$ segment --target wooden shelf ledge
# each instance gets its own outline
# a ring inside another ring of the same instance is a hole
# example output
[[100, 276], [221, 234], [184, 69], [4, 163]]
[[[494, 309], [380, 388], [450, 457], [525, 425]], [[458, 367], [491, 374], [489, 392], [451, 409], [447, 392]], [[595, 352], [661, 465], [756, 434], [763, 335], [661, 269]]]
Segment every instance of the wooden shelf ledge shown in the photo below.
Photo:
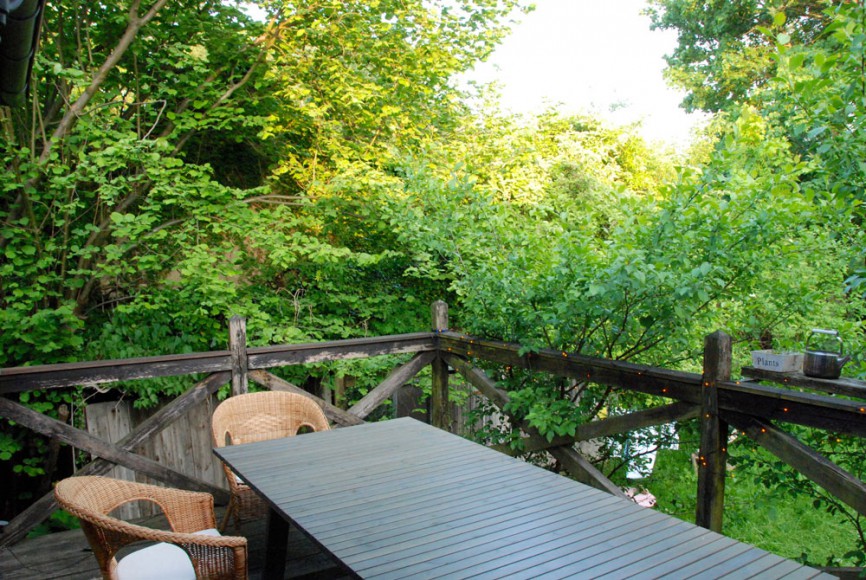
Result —
[[862, 399], [866, 399], [866, 381], [847, 378], [831, 379], [825, 379], [809, 377], [799, 372], [783, 373], [768, 371], [749, 366], [741, 368], [741, 376], [769, 381], [779, 384], [801, 387], [829, 393], [838, 394]]

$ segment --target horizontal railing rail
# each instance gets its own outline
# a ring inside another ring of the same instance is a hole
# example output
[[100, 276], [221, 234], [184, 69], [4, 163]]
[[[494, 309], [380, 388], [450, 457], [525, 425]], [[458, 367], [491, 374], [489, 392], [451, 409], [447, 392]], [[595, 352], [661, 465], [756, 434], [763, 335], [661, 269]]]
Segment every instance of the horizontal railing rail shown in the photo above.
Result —
[[[481, 339], [453, 332], [442, 332], [440, 336], [440, 347], [443, 352], [468, 358], [495, 362], [505, 365], [579, 379], [601, 385], [641, 392], [694, 404], [701, 404], [703, 378], [700, 374], [657, 368], [628, 362], [590, 357], [566, 352], [543, 349], [522, 353], [522, 345]], [[770, 419], [859, 436], [866, 436], [866, 402], [842, 399], [828, 395], [809, 393], [739, 381], [719, 381], [716, 385], [721, 410], [737, 412], [745, 411]]]
[[120, 381], [188, 375], [202, 373], [211, 373], [231, 370], [231, 354], [227, 351], [208, 352], [111, 360], [92, 361], [8, 368], [0, 369], [0, 394], [9, 394], [26, 391], [41, 390], [79, 386], [91, 386]]
[[[90, 386], [121, 381], [219, 372], [232, 370], [232, 358], [230, 350], [112, 360], [92, 361], [6, 368], [0, 369], [0, 394], [78, 386]], [[283, 366], [322, 363], [330, 361], [394, 354], [401, 354], [435, 350], [437, 341], [433, 333], [427, 332], [312, 343], [248, 348], [247, 353], [249, 370], [262, 369]]]

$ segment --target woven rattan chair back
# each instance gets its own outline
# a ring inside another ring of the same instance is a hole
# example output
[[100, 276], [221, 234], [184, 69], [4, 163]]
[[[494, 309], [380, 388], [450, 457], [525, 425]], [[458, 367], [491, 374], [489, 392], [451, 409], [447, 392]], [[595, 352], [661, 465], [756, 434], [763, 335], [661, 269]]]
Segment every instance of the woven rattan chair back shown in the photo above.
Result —
[[[78, 518], [99, 565], [104, 579], [117, 580], [117, 563], [115, 556], [121, 548], [135, 542], [148, 541], [169, 543], [178, 546], [190, 556], [197, 578], [220, 579], [247, 578], [247, 541], [241, 537], [199, 535], [194, 533], [216, 527], [212, 496], [206, 493], [186, 491], [99, 476], [80, 476], [63, 479], [55, 486], [55, 497], [62, 508]], [[133, 501], [148, 501], [160, 506], [172, 531], [153, 529], [123, 521], [108, 515], [123, 504]]]
[[[294, 436], [303, 430], [318, 431], [329, 430], [328, 421], [319, 405], [312, 399], [300, 394], [278, 391], [267, 391], [238, 395], [226, 399], [215, 409], [212, 419], [212, 433], [215, 446], [220, 447]], [[231, 493], [231, 499], [220, 529], [224, 529], [229, 519], [234, 516], [236, 528], [240, 526], [240, 519], [259, 516], [264, 510], [265, 505], [255, 492], [235, 476], [227, 466], [223, 465]]]
[[326, 417], [317, 403], [308, 397], [290, 392], [269, 391], [267, 392], [249, 393], [228, 398], [217, 407], [213, 415], [212, 426], [215, 446], [219, 447], [294, 436], [304, 427], [314, 431], [328, 430], [329, 426]]

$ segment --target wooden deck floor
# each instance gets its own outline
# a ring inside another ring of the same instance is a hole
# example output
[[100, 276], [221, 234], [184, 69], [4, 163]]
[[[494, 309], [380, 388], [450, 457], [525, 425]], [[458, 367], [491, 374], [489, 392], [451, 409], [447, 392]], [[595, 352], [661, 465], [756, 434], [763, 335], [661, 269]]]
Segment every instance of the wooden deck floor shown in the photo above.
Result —
[[[96, 561], [81, 530], [69, 530], [22, 541], [9, 548], [0, 548], [0, 580], [21, 580], [44, 579], [87, 580], [101, 577]], [[337, 579], [345, 577], [329, 557], [323, 554], [296, 529], [290, 531], [290, 543], [287, 559], [286, 578], [311, 580], [320, 579]], [[239, 534], [248, 538], [249, 558], [250, 580], [260, 580], [264, 558], [265, 524], [263, 520], [244, 522]], [[156, 527], [161, 527], [158, 521], [141, 522]], [[230, 525], [228, 533], [235, 534]]]

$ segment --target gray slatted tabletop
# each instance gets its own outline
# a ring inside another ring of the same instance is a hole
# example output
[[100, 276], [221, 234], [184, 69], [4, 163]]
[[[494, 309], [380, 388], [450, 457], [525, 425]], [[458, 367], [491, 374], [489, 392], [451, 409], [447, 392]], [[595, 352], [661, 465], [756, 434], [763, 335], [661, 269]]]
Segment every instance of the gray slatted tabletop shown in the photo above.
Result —
[[349, 572], [363, 578], [592, 578], [597, 577], [810, 578], [831, 576], [576, 482], [408, 418], [219, 449], [214, 452], [269, 502], [272, 510], [268, 575], [281, 576], [288, 519], [315, 541]]

